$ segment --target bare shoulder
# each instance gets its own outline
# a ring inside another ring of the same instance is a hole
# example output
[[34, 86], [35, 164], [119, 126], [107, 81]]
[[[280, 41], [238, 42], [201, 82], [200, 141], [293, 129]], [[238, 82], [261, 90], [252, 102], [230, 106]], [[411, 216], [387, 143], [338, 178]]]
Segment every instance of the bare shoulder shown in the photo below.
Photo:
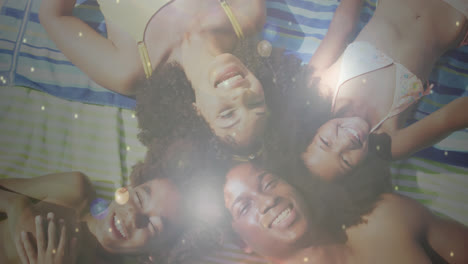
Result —
[[380, 202], [379, 200], [374, 211], [371, 215], [377, 218], [381, 218], [390, 220], [395, 223], [398, 223], [405, 226], [409, 228], [418, 228], [422, 226], [422, 225], [431, 213], [428, 209], [421, 204], [415, 200], [404, 196], [392, 193], [382, 194]]

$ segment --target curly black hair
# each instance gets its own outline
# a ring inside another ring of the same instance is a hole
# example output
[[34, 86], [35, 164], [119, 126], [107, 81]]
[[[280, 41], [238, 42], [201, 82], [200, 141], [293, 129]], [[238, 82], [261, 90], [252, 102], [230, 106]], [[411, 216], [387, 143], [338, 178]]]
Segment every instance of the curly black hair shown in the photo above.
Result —
[[[290, 151], [295, 151], [309, 140], [316, 130], [329, 116], [330, 102], [319, 97], [317, 89], [303, 85], [311, 73], [310, 69], [301, 65], [301, 61], [292, 55], [287, 56], [280, 52], [274, 52], [269, 58], [261, 57], [257, 51], [258, 39], [253, 37], [239, 42], [233, 52], [257, 78], [263, 86], [266, 104], [270, 112], [265, 134], [260, 136], [262, 140], [257, 140], [258, 148], [263, 144], [265, 152]], [[140, 128], [139, 139], [145, 146], [155, 139], [164, 140], [184, 137], [189, 134], [202, 132], [213, 136], [214, 134], [209, 125], [197, 112], [193, 105], [195, 101], [195, 94], [181, 66], [175, 63], [170, 63], [161, 66], [156, 70], [151, 78], [141, 83], [136, 95], [136, 114]], [[222, 139], [218, 139], [219, 153], [228, 158], [237, 152]]]

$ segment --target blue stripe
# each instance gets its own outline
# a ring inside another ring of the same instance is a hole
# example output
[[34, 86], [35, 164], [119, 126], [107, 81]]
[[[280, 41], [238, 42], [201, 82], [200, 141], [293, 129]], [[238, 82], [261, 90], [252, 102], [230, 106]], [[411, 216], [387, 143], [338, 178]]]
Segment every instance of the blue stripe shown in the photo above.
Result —
[[28, 46], [35, 49], [40, 50], [47, 50], [52, 52], [61, 53], [61, 51], [57, 49], [53, 49], [48, 47], [40, 46], [33, 45], [29, 43], [22, 43], [23, 46]]
[[1, 15], [3, 15], [11, 17], [18, 19], [22, 19], [24, 16], [25, 11], [7, 7], [4, 7], [0, 10], [2, 10]]
[[34, 82], [28, 78], [20, 74], [16, 74], [16, 85], [29, 87], [30, 88], [39, 90], [64, 99], [83, 102], [87, 103], [121, 107], [119, 108], [133, 109], [135, 106], [135, 99], [118, 94], [109, 91], [103, 92], [96, 92], [89, 89], [54, 85]]
[[301, 8], [307, 10], [312, 10], [318, 12], [333, 12], [337, 9], [337, 5], [322, 5], [311, 1], [293, 0], [286, 1], [282, 0], [269, 0], [267, 1], [267, 5], [268, 7], [268, 2], [277, 3], [281, 3], [287, 6], [289, 6]]
[[16, 41], [12, 41], [7, 39], [0, 38], [0, 41], [8, 42], [14, 44], [16, 43]]
[[48, 57], [42, 56], [38, 56], [27, 53], [21, 52], [20, 51], [19, 56], [20, 56], [34, 59], [42, 61], [46, 61], [57, 65], [69, 65], [73, 66], [75, 65], [68, 60], [63, 61], [57, 60]]
[[[439, 150], [433, 147], [429, 147], [415, 154], [415, 156], [447, 164], [463, 167], [468, 168], [468, 153], [465, 153], [453, 151], [447, 151]], [[445, 155], [445, 152], [447, 152], [447, 155]]]
[[327, 29], [330, 23], [331, 19], [324, 20], [322, 19], [310, 18], [299, 15], [298, 14], [294, 15], [291, 13], [276, 9], [267, 9], [267, 13], [268, 17], [271, 17], [283, 20], [297, 24], [305, 25], [310, 27], [322, 29]]

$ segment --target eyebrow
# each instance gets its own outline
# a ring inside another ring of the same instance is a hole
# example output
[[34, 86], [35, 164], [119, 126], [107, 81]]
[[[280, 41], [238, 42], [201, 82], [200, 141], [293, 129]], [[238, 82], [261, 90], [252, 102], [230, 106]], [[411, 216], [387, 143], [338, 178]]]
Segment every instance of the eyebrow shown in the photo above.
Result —
[[[253, 177], [257, 177], [257, 187], [259, 182], [260, 183], [261, 183], [265, 175], [269, 173], [265, 171], [264, 171], [259, 174]], [[241, 193], [241, 195], [240, 195], [232, 202], [231, 207], [231, 211], [235, 210], [233, 209], [235, 208], [233, 208], [236, 203], [243, 199], [244, 199], [244, 198]]]

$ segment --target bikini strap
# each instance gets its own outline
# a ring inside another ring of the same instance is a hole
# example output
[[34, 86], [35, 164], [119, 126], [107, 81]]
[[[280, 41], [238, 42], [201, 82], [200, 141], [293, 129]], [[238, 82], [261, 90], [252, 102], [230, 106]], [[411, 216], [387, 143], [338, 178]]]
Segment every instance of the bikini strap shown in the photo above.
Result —
[[138, 47], [138, 48], [141, 60], [143, 64], [143, 68], [145, 73], [146, 79], [150, 79], [148, 78], [151, 77], [152, 73], [152, 68], [149, 56], [145, 43], [142, 41], [141, 41], [137, 43]]
[[227, 0], [220, 0], [220, 3], [229, 19], [238, 38], [240, 39], [244, 39], [244, 35], [241, 27], [231, 9], [231, 8], [228, 3]]

